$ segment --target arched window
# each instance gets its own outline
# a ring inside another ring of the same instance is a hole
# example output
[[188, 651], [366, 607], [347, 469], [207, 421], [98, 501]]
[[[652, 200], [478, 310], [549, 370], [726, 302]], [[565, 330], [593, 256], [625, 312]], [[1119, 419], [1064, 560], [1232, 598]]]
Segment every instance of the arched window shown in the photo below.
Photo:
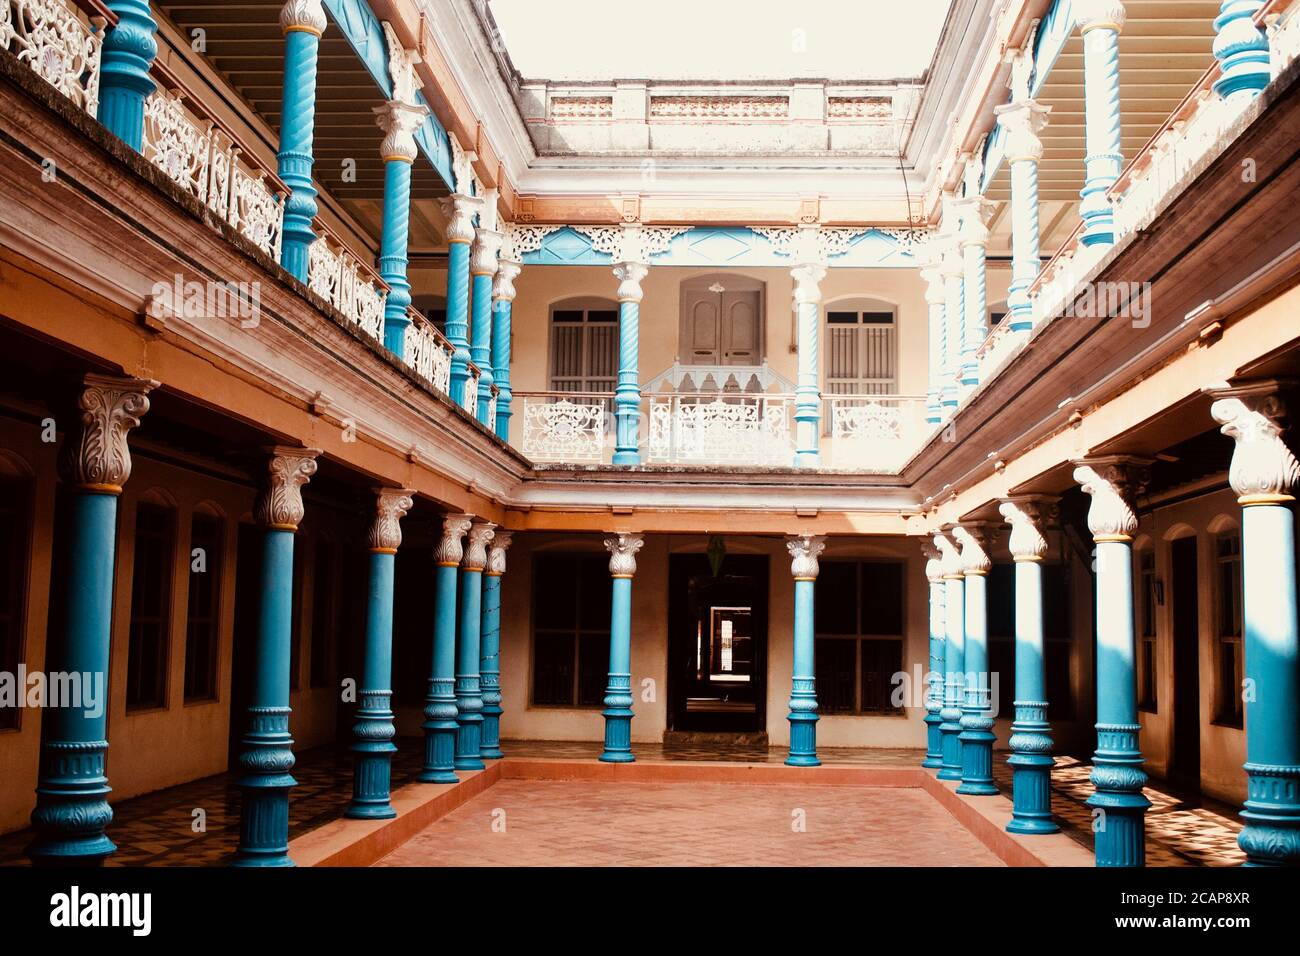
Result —
[[825, 310], [824, 360], [825, 378], [824, 390], [827, 395], [864, 395], [897, 393], [897, 307], [892, 303], [865, 297], [852, 297], [828, 303]]
[[615, 387], [618, 367], [618, 306], [616, 302], [595, 297], [566, 299], [553, 305], [550, 312], [550, 349], [549, 390], [562, 392], [612, 392]]

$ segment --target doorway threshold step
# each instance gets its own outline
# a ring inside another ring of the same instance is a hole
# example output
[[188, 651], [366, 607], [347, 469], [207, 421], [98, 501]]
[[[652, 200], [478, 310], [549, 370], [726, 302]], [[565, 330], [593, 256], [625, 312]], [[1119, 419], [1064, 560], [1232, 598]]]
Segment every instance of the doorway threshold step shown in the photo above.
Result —
[[769, 746], [768, 733], [753, 731], [743, 732], [714, 732], [664, 731], [663, 744], [666, 748], [675, 747], [765, 748]]

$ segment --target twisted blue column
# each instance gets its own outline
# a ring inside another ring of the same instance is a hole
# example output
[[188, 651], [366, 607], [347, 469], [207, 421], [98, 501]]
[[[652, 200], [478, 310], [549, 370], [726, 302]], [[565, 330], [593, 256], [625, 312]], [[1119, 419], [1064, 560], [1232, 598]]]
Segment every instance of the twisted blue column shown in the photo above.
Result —
[[458, 712], [455, 691], [455, 677], [458, 561], [439, 562], [434, 574], [435, 619], [430, 680], [425, 700], [423, 729], [425, 745], [424, 765], [417, 776], [418, 781], [429, 783], [456, 783], [458, 778], [454, 771]]
[[312, 225], [317, 212], [316, 191], [312, 183], [314, 122], [317, 68], [320, 33], [304, 26], [295, 26], [286, 30], [279, 151], [277, 155], [279, 176], [291, 190], [285, 204], [280, 264], [301, 281], [308, 281], [309, 248], [317, 240]]
[[986, 248], [984, 242], [962, 241], [962, 250], [964, 279], [963, 284], [963, 316], [961, 344], [960, 385], [969, 388], [978, 385], [978, 351], [988, 334], [986, 280]]
[[1131, 539], [1126, 535], [1098, 535], [1096, 540], [1097, 642], [1097, 747], [1090, 779], [1096, 789], [1086, 802], [1098, 812], [1094, 825], [1096, 866], [1143, 866], [1145, 861], [1144, 814], [1150, 803], [1142, 792], [1147, 779], [1139, 746], [1140, 725], [1137, 717]]
[[35, 863], [98, 864], [117, 848], [104, 832], [114, 816], [106, 798], [110, 790], [105, 770], [107, 701], [102, 698], [107, 686], [116, 538], [117, 492], [78, 489], [69, 501], [67, 548], [58, 557], [62, 571], [63, 626], [52, 633], [46, 656], [46, 670], [80, 674], [83, 680], [98, 680], [101, 693], [97, 715], [85, 707], [50, 707], [41, 716], [41, 749], [36, 806], [30, 819], [37, 835], [26, 851]]
[[[818, 467], [820, 463], [819, 451], [821, 406], [820, 383], [820, 355], [819, 346], [820, 304], [806, 292], [802, 296], [797, 291], [796, 296], [798, 315], [798, 359], [794, 411], [796, 437], [795, 467]], [[815, 287], [824, 273], [824, 267], [801, 267], [812, 270], [808, 279], [797, 280]]]
[[1300, 636], [1297, 632], [1297, 596], [1294, 518], [1287, 494], [1242, 499], [1244, 670], [1254, 689], [1245, 702], [1247, 796], [1241, 816], [1246, 825], [1237, 838], [1250, 866], [1300, 866], [1300, 729]]
[[958, 793], [970, 795], [992, 795], [998, 792], [992, 777], [992, 747], [995, 737], [992, 731], [994, 720], [990, 715], [990, 676], [988, 672], [987, 631], [987, 579], [985, 571], [967, 570], [964, 575], [965, 627], [964, 655], [965, 695], [960, 722], [961, 783], [957, 789]]
[[944, 307], [944, 353], [942, 382], [940, 388], [940, 404], [945, 413], [951, 414], [959, 405], [958, 378], [960, 367], [960, 354], [964, 316], [962, 311], [963, 293], [962, 265], [957, 251], [945, 253], [940, 269], [944, 279], [945, 294]]
[[395, 551], [390, 549], [372, 549], [369, 559], [369, 579], [363, 674], [359, 696], [360, 702], [354, 727], [354, 784], [353, 797], [344, 815], [351, 818], [372, 819], [388, 819], [397, 816], [390, 802], [392, 753], [396, 753], [394, 716], [391, 707], [391, 676]]
[[1119, 69], [1119, 24], [1098, 23], [1083, 25], [1085, 73], [1085, 181], [1081, 193], [1080, 212], [1084, 227], [1080, 240], [1085, 246], [1114, 244], [1113, 209], [1106, 193], [1119, 177], [1123, 163], [1122, 150]]
[[815, 686], [815, 620], [814, 616], [815, 596], [815, 578], [799, 577], [794, 580], [794, 609], [792, 687], [789, 700], [790, 748], [785, 764], [793, 766], [817, 766], [821, 763], [816, 754], [816, 725], [819, 718]]
[[476, 417], [483, 425], [488, 423], [491, 409], [493, 380], [491, 353], [492, 331], [492, 273], [475, 272], [472, 277], [472, 314], [470, 355], [473, 362], [480, 370], [477, 395]]
[[497, 299], [494, 304], [494, 315], [492, 323], [492, 362], [494, 379], [498, 388], [496, 422], [496, 433], [504, 441], [509, 442], [510, 421], [512, 414], [512, 391], [510, 382], [512, 299]]
[[1264, 5], [1263, 0], [1221, 0], [1219, 15], [1214, 19], [1215, 36], [1213, 52], [1221, 67], [1220, 77], [1213, 82], [1214, 91], [1225, 99], [1239, 93], [1248, 98], [1258, 94], [1270, 81], [1270, 59], [1269, 42], [1264, 32], [1254, 23], [1253, 18]]
[[1046, 715], [1047, 707], [1045, 677], [1041, 557], [1016, 555], [1015, 562], [1015, 711], [1009, 743], [1012, 754], [1007, 760], [1013, 771], [1013, 817], [1006, 828], [1009, 832], [1029, 834], [1055, 833], [1059, 828], [1052, 818], [1050, 804], [1050, 776], [1054, 761], [1051, 755], [1052, 741]]
[[404, 356], [404, 335], [410, 319], [407, 309], [412, 302], [408, 277], [408, 247], [412, 162], [403, 156], [385, 157], [385, 179], [381, 249], [379, 264], [380, 277], [389, 285], [384, 314], [384, 343], [386, 348], [400, 358]]
[[1033, 305], [1029, 295], [1029, 289], [1037, 277], [1040, 267], [1040, 247], [1038, 183], [1038, 161], [1031, 158], [1017, 158], [1010, 163], [1013, 214], [1012, 251], [1012, 279], [1008, 289], [1007, 303], [1010, 314], [1008, 318], [1011, 330], [1021, 332], [1029, 331], [1032, 327]]
[[107, 6], [118, 18], [116, 25], [109, 31], [103, 40], [99, 89], [98, 120], [136, 152], [142, 149], [144, 101], [157, 88], [149, 74], [158, 50], [155, 36], [157, 25], [153, 18], [148, 0], [108, 0]]
[[450, 374], [450, 399], [457, 405], [463, 404], [465, 385], [469, 378], [468, 365], [470, 357], [468, 336], [469, 332], [470, 246], [468, 242], [451, 239], [448, 244], [448, 270], [446, 300], [446, 336], [453, 349]]
[[639, 307], [641, 294], [640, 281], [646, 274], [647, 267], [638, 263], [621, 263], [613, 269], [615, 276], [620, 279], [619, 314], [619, 367], [614, 399], [616, 430], [616, 444], [611, 463], [618, 465], [640, 465], [639, 440], [639, 425], [641, 394], [639, 382]]
[[264, 532], [260, 586], [260, 610], [247, 730], [241, 740], [244, 749], [238, 761], [243, 775], [236, 783], [242, 794], [239, 844], [234, 866], [293, 866], [288, 854], [288, 821], [289, 789], [297, 784], [290, 772], [295, 764], [289, 727], [290, 665], [294, 531], [279, 527], [268, 527]]
[[454, 765], [456, 770], [482, 770], [485, 766], [481, 760], [482, 702], [479, 668], [482, 595], [482, 567], [462, 565], [460, 576], [460, 615], [455, 684], [455, 695], [457, 710], [457, 728]]
[[[936, 570], [929, 580], [929, 662], [927, 676], [926, 715], [924, 719], [927, 729], [927, 747], [922, 767], [938, 770], [942, 766], [942, 736], [941, 731], [944, 682], [944, 664], [945, 588], [940, 573]], [[931, 564], [937, 565], [937, 560], [931, 559]]]
[[946, 638], [944, 646], [944, 702], [940, 712], [941, 756], [942, 765], [936, 777], [945, 780], [962, 780], [961, 707], [964, 683], [964, 660], [965, 614], [964, 581], [960, 573], [947, 569], [943, 577], [945, 588], [945, 622]]
[[630, 727], [633, 716], [631, 688], [631, 611], [632, 575], [614, 574], [612, 578], [612, 601], [609, 664], [603, 713], [605, 724], [604, 749], [599, 759], [604, 762], [622, 763], [636, 760], [631, 750]]
[[499, 724], [501, 712], [500, 665], [500, 638], [501, 574], [487, 569], [483, 576], [480, 674], [482, 686], [482, 726], [480, 756], [484, 759], [498, 759], [504, 756], [500, 748]]

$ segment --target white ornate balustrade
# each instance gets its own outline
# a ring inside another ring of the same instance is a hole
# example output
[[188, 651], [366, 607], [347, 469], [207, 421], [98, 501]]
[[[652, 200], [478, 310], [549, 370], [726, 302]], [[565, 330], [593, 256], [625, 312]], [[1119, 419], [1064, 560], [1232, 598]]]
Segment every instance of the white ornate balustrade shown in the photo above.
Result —
[[461, 407], [472, 416], [476, 416], [480, 377], [480, 371], [477, 366], [472, 363], [467, 363], [467, 378], [465, 384], [461, 403]]
[[367, 334], [379, 341], [383, 341], [383, 324], [387, 290], [381, 279], [345, 249], [327, 236], [323, 236], [310, 246], [308, 265], [308, 284], [311, 290], [322, 297]]
[[608, 421], [607, 411], [613, 393], [522, 393], [515, 393], [515, 401], [522, 406], [523, 423], [521, 449], [526, 456], [535, 461], [598, 463], [606, 460]]
[[181, 93], [160, 88], [145, 101], [142, 147], [143, 156], [189, 193], [205, 204], [271, 257], [279, 259], [283, 221], [283, 201], [286, 191], [275, 176], [260, 168], [250, 168], [241, 158], [241, 151], [226, 133], [209, 121], [196, 118], [186, 107]]
[[436, 389], [447, 395], [450, 391], [450, 373], [453, 348], [449, 341], [439, 332], [435, 326], [412, 308], [408, 313], [412, 319], [404, 338], [404, 362]]
[[793, 395], [694, 394], [649, 395], [649, 426], [646, 446], [647, 460], [655, 463], [734, 464], [789, 466], [793, 460], [794, 446], [792, 429], [794, 401]]
[[827, 398], [824, 403], [828, 410], [831, 440], [828, 444], [828, 458], [832, 467], [882, 471], [897, 470], [917, 448], [932, 428], [925, 420], [925, 396], [875, 395], [846, 395]]
[[0, 0], [0, 46], [12, 52], [66, 97], [93, 117], [97, 115], [102, 43], [105, 20], [98, 17], [85, 21], [74, 5], [60, 0]]
[[1281, 12], [1269, 17], [1268, 32], [1270, 47], [1270, 63], [1271, 75], [1275, 78], [1291, 64], [1300, 54], [1300, 3], [1292, 3], [1289, 7]]
[[648, 381], [644, 390], [648, 392], [683, 392], [764, 393], [768, 392], [793, 393], [794, 383], [771, 368], [766, 362], [756, 366], [720, 366], [686, 365], [678, 362]]

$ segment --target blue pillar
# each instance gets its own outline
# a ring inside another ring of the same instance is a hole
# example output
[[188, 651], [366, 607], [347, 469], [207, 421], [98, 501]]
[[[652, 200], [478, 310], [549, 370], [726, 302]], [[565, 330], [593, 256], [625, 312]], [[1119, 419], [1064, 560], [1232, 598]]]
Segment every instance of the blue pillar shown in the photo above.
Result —
[[965, 613], [964, 582], [957, 548], [946, 534], [936, 534], [933, 542], [940, 552], [942, 575], [945, 587], [944, 697], [940, 723], [941, 746], [941, 768], [937, 775], [938, 779], [959, 781], [962, 777], [961, 750], [961, 709], [964, 685], [964, 663]]
[[927, 543], [925, 550], [927, 558], [926, 573], [929, 584], [929, 634], [926, 706], [927, 746], [922, 766], [936, 770], [942, 767], [942, 737], [940, 729], [944, 687], [945, 587], [942, 576], [942, 566], [937, 550]]
[[622, 763], [635, 761], [631, 746], [631, 723], [633, 716], [631, 686], [631, 610], [632, 580], [636, 570], [636, 555], [645, 542], [639, 534], [618, 533], [605, 539], [604, 545], [611, 555], [609, 565], [612, 581], [612, 599], [609, 666], [603, 713], [605, 724], [604, 749], [599, 759], [604, 762]]
[[1213, 85], [1214, 92], [1226, 99], [1237, 93], [1247, 100], [1259, 93], [1270, 81], [1270, 59], [1269, 42], [1264, 32], [1254, 23], [1253, 18], [1264, 5], [1264, 0], [1221, 0], [1219, 14], [1214, 21], [1216, 33], [1212, 52], [1221, 65], [1221, 74]]
[[509, 442], [510, 419], [512, 415], [512, 391], [510, 381], [512, 304], [516, 291], [513, 282], [521, 270], [520, 264], [503, 258], [499, 263], [493, 291], [494, 299], [494, 313], [492, 325], [492, 360], [494, 380], [498, 388], [496, 423], [496, 433], [504, 441]]
[[500, 748], [500, 717], [502, 713], [500, 682], [500, 648], [501, 580], [506, 568], [506, 551], [511, 541], [512, 533], [497, 528], [493, 537], [483, 578], [481, 667], [483, 717], [480, 754], [483, 759], [498, 759], [504, 756]]
[[795, 284], [794, 294], [798, 322], [796, 398], [795, 403], [795, 467], [818, 467], [820, 463], [819, 449], [821, 408], [820, 383], [820, 283], [826, 272], [825, 266], [813, 262], [796, 265], [791, 271]]
[[495, 524], [476, 519], [471, 526], [460, 573], [460, 614], [455, 683], [455, 694], [457, 709], [457, 729], [454, 766], [456, 770], [484, 770], [481, 758], [481, 741], [483, 700], [479, 670], [481, 643], [482, 573], [487, 561], [487, 547], [494, 534]]
[[480, 371], [478, 387], [476, 416], [481, 423], [488, 424], [493, 399], [492, 388], [494, 381], [491, 356], [493, 306], [492, 289], [497, 267], [497, 256], [504, 238], [503, 233], [479, 227], [472, 255], [472, 294], [471, 359]]
[[639, 440], [639, 427], [641, 394], [639, 382], [639, 306], [643, 296], [641, 282], [648, 273], [648, 266], [638, 262], [620, 262], [614, 268], [614, 275], [621, 281], [618, 289], [619, 311], [619, 367], [615, 394], [616, 446], [612, 461], [616, 465], [640, 465]]
[[149, 0], [108, 0], [107, 6], [119, 17], [116, 24], [103, 39], [99, 91], [98, 120], [136, 152], [142, 149], [144, 105], [146, 99], [157, 88], [149, 75], [157, 50], [155, 36], [157, 25], [152, 16]]
[[1141, 482], [1141, 471], [1150, 461], [1113, 455], [1078, 463], [1073, 476], [1092, 499], [1087, 520], [1095, 542], [1096, 588], [1097, 745], [1091, 778], [1095, 791], [1087, 802], [1093, 808], [1096, 866], [1143, 866], [1145, 862], [1144, 814], [1150, 804], [1142, 790], [1147, 779], [1139, 746], [1140, 725], [1137, 716], [1131, 539], [1137, 528], [1137, 519], [1130, 502], [1133, 487]]
[[457, 730], [457, 704], [454, 689], [455, 677], [458, 570], [464, 555], [462, 540], [474, 520], [470, 514], [454, 514], [444, 517], [442, 538], [435, 554], [435, 617], [430, 679], [425, 700], [423, 729], [425, 746], [424, 764], [416, 779], [428, 783], [456, 783], [458, 778], [454, 771]]
[[1277, 382], [1263, 382], [1218, 392], [1210, 413], [1236, 443], [1229, 476], [1242, 508], [1242, 547], [1245, 704], [1247, 798], [1241, 815], [1245, 825], [1237, 840], [1251, 866], [1300, 866], [1300, 634], [1297, 630], [1297, 588], [1295, 554], [1294, 488], [1300, 480], [1300, 465], [1282, 437], [1285, 409], [1277, 394]]
[[466, 383], [469, 377], [468, 364], [470, 360], [469, 341], [469, 308], [471, 244], [476, 236], [472, 218], [483, 200], [465, 195], [455, 194], [442, 200], [441, 207], [447, 220], [448, 262], [446, 301], [446, 336], [453, 349], [450, 374], [450, 400], [458, 406], [463, 404]]
[[1038, 170], [1044, 147], [1037, 134], [1046, 126], [1049, 109], [1028, 98], [1028, 74], [1032, 67], [1032, 59], [1024, 60], [1028, 52], [1019, 55], [1012, 75], [1021, 78], [1023, 87], [1016, 92], [1016, 101], [995, 109], [999, 123], [1006, 131], [1006, 156], [1011, 178], [1012, 276], [1007, 295], [1010, 329], [1016, 332], [1029, 332], [1033, 324], [1033, 304], [1028, 292], [1040, 272], [1040, 247]]
[[50, 707], [42, 712], [40, 759], [35, 808], [30, 818], [36, 835], [26, 852], [35, 863], [98, 864], [116, 848], [105, 832], [113, 816], [106, 798], [110, 790], [106, 774], [108, 677], [116, 538], [117, 498], [132, 470], [127, 435], [149, 408], [148, 393], [157, 382], [88, 375], [80, 398], [78, 427], [65, 437], [60, 457], [61, 478], [74, 489], [68, 500], [66, 547], [57, 554], [56, 611], [46, 653], [46, 671], [81, 675], [84, 706]]
[[1050, 780], [1054, 760], [1051, 755], [1052, 741], [1046, 715], [1047, 710], [1043, 632], [1042, 561], [1047, 549], [1047, 542], [1039, 527], [1042, 499], [1015, 498], [1002, 503], [999, 510], [1012, 528], [1009, 545], [1015, 564], [1015, 711], [1009, 743], [1013, 755], [1007, 759], [1013, 771], [1013, 817], [1006, 828], [1009, 832], [1028, 834], [1054, 833], [1059, 829], [1052, 818]]
[[278, 174], [290, 190], [285, 206], [281, 258], [283, 267], [301, 281], [308, 281], [309, 248], [317, 239], [312, 222], [317, 214], [316, 191], [312, 182], [314, 121], [318, 54], [321, 35], [326, 27], [326, 19], [319, 0], [292, 0], [283, 6], [281, 25], [285, 38]]
[[786, 545], [792, 559], [791, 569], [794, 582], [794, 600], [792, 686], [789, 700], [790, 746], [785, 764], [793, 766], [816, 766], [820, 764], [816, 754], [816, 724], [818, 720], [815, 681], [815, 583], [819, 568], [818, 558], [825, 546], [824, 536], [795, 535], [787, 537]]
[[1119, 71], [1119, 35], [1125, 21], [1124, 9], [1120, 2], [1085, 6], [1078, 21], [1082, 33], [1084, 50], [1085, 110], [1085, 181], [1081, 193], [1080, 213], [1084, 227], [1080, 240], [1084, 246], [1108, 246], [1114, 243], [1113, 209], [1106, 193], [1117, 180], [1123, 166]]
[[365, 819], [387, 819], [397, 816], [390, 802], [392, 753], [396, 753], [394, 715], [391, 708], [391, 672], [395, 557], [401, 542], [400, 520], [412, 507], [411, 491], [382, 489], [377, 492], [376, 513], [369, 535], [370, 558], [364, 662], [354, 734], [354, 787], [352, 800], [344, 816]]
[[267, 479], [255, 509], [255, 517], [264, 530], [260, 586], [260, 606], [247, 725], [239, 762], [242, 775], [235, 783], [241, 792], [240, 835], [234, 866], [292, 866], [288, 853], [289, 791], [296, 783], [290, 772], [295, 762], [289, 730], [294, 536], [304, 512], [300, 489], [316, 471], [315, 450], [292, 448], [272, 448]]
[[985, 550], [986, 536], [982, 526], [972, 524], [955, 527], [954, 534], [960, 543], [964, 585], [964, 652], [965, 694], [960, 721], [962, 781], [956, 792], [969, 795], [992, 795], [998, 792], [992, 778], [992, 753], [994, 720], [991, 714], [991, 678], [988, 669], [987, 626], [987, 576], [991, 563]]
[[384, 328], [384, 346], [399, 357], [404, 357], [404, 335], [410, 320], [408, 309], [411, 303], [410, 286], [407, 273], [412, 165], [418, 153], [413, 134], [428, 114], [427, 108], [393, 100], [375, 110], [378, 124], [385, 134], [381, 147], [381, 157], [385, 165], [385, 181], [379, 274], [389, 287], [385, 305]]

